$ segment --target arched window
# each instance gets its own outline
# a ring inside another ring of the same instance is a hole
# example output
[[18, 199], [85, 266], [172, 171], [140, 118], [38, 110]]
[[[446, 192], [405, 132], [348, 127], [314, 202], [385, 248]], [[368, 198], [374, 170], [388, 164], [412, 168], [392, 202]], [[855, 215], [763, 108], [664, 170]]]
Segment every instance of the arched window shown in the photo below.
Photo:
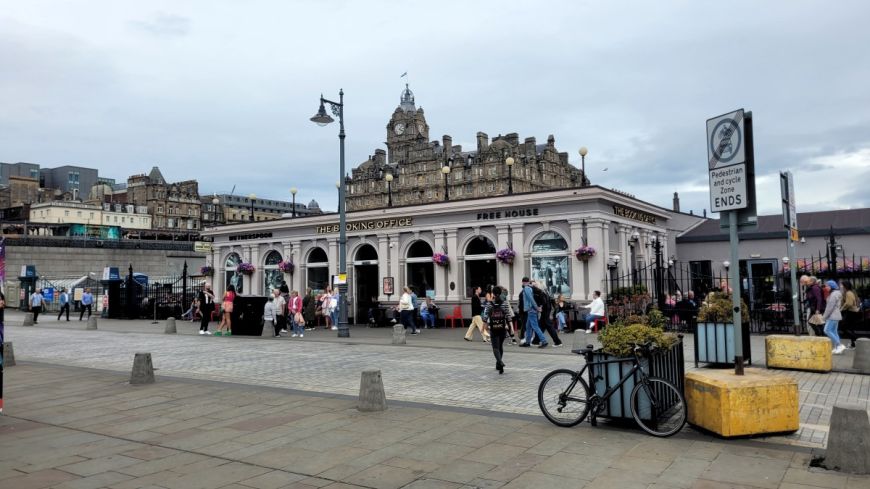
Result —
[[267, 296], [272, 293], [272, 290], [280, 287], [282, 281], [284, 281], [283, 272], [278, 269], [278, 263], [282, 261], [282, 256], [278, 251], [272, 250], [266, 255], [263, 268], [264, 272], [264, 284], [263, 295]]
[[487, 287], [496, 285], [497, 277], [497, 271], [496, 250], [494, 245], [490, 239], [485, 236], [480, 235], [472, 239], [467, 245], [465, 251], [465, 279], [466, 297], [471, 297], [475, 288], [479, 286], [485, 291]]
[[225, 263], [225, 285], [233, 285], [233, 286], [237, 294], [243, 294], [243, 283], [242, 276], [238, 271], [238, 265], [242, 262], [241, 258], [238, 254], [233, 252], [227, 256]]
[[406, 258], [406, 284], [396, 284], [396, 290], [400, 291], [402, 286], [406, 285], [410, 286], [419, 297], [425, 297], [429, 290], [434, 295], [434, 269], [435, 265], [432, 261], [433, 251], [430, 245], [426, 242], [422, 240], [418, 240], [409, 247]]
[[354, 261], [374, 261], [378, 260], [378, 256], [377, 252], [373, 246], [368, 244], [365, 244], [358, 249], [354, 257]]
[[329, 281], [329, 266], [327, 254], [322, 248], [315, 248], [308, 254], [307, 265], [307, 287], [318, 292], [325, 290]]
[[531, 249], [531, 273], [532, 279], [537, 281], [541, 288], [547, 291], [554, 299], [560, 294], [567, 296], [571, 295], [570, 278], [570, 253], [567, 241], [559, 234], [553, 231], [546, 231], [538, 235], [533, 239]]

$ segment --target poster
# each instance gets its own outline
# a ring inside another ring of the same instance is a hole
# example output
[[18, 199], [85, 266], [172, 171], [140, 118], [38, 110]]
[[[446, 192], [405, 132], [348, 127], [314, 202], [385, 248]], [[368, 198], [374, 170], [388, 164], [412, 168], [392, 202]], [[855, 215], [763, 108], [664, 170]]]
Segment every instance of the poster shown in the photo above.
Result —
[[383, 294], [389, 296], [394, 294], [394, 277], [383, 277]]
[[531, 272], [531, 278], [536, 281], [541, 289], [547, 291], [548, 294], [555, 299], [561, 294], [567, 296], [571, 294], [569, 273], [570, 267], [568, 256], [554, 257], [532, 257]]

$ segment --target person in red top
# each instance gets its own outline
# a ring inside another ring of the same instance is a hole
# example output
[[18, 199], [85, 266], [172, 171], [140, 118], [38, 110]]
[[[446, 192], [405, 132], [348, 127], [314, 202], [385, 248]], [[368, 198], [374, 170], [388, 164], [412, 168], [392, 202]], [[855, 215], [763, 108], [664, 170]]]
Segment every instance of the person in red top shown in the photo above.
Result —
[[292, 333], [291, 337], [304, 337], [304, 328], [305, 322], [302, 314], [303, 304], [301, 297], [299, 297], [298, 291], [295, 290], [290, 293], [289, 307], [290, 317], [292, 328]]
[[233, 305], [236, 294], [234, 285], [230, 284], [228, 286], [222, 302], [222, 318], [218, 326], [218, 329], [215, 334], [217, 336], [221, 336], [225, 330], [225, 336], [231, 336], [231, 325], [232, 321], [231, 317], [233, 310]]

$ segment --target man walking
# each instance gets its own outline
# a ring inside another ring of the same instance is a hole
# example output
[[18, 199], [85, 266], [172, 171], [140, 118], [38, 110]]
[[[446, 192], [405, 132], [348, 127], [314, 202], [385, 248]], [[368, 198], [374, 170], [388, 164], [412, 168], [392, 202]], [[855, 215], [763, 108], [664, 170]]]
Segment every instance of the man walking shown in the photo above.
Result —
[[82, 296], [81, 303], [80, 321], [84, 320], [83, 319], [85, 310], [87, 310], [88, 315], [88, 319], [90, 319], [92, 312], [93, 296], [90, 288], [86, 288]]
[[532, 334], [537, 335], [540, 340], [540, 344], [539, 348], [546, 348], [548, 344], [544, 335], [539, 326], [538, 318], [541, 311], [541, 306], [536, 303], [531, 285], [528, 277], [524, 277], [522, 280], [523, 287], [522, 292], [522, 297], [523, 303], [527, 316], [524, 342], [519, 346], [524, 347], [529, 347], [532, 340]]
[[44, 303], [44, 299], [42, 295], [42, 289], [38, 289], [32, 293], [29, 300], [30, 310], [32, 311], [34, 324], [38, 324], [38, 314], [42, 311], [42, 307]]
[[496, 286], [492, 289], [493, 301], [486, 304], [482, 312], [482, 318], [489, 326], [491, 338], [491, 344], [496, 363], [495, 367], [499, 374], [503, 374], [505, 365], [503, 361], [503, 344], [509, 330], [513, 317], [513, 312], [510, 306], [506, 301], [506, 294], [501, 286]]
[[552, 300], [545, 290], [541, 289], [536, 282], [532, 282], [533, 290], [533, 296], [541, 308], [541, 313], [539, 319], [539, 325], [543, 331], [548, 332], [553, 342], [553, 347], [562, 347], [562, 342], [554, 325], [551, 320], [552, 312]]
[[60, 294], [59, 299], [60, 309], [57, 320], [60, 321], [64, 313], [66, 314], [66, 321], [70, 321], [69, 316], [69, 295], [65, 288], [62, 288]]
[[200, 303], [201, 322], [199, 334], [202, 335], [211, 335], [211, 332], [208, 331], [208, 327], [211, 316], [215, 308], [215, 299], [214, 294], [211, 289], [211, 284], [205, 283], [198, 295], [199, 305]]

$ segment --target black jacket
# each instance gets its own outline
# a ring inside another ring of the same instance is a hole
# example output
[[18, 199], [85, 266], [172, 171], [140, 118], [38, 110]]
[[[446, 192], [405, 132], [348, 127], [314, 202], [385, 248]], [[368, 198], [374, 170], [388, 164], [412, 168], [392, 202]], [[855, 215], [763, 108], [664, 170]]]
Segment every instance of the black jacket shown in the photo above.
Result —
[[480, 298], [477, 294], [473, 294], [471, 301], [471, 307], [472, 317], [481, 315], [483, 310], [481, 303]]
[[215, 300], [212, 293], [212, 300], [209, 302], [207, 302], [206, 295], [204, 291], [200, 291], [198, 295], [198, 299], [200, 304], [200, 311], [213, 311], [215, 306]]

